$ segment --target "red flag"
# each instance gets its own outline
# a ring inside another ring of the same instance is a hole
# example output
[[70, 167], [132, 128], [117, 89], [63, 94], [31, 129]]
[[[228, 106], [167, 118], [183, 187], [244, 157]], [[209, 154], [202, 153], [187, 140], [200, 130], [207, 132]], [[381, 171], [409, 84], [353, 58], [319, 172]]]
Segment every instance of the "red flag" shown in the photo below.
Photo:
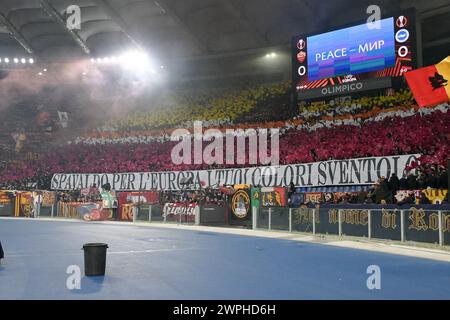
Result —
[[405, 77], [412, 92], [417, 102], [421, 107], [432, 106], [449, 101], [450, 99], [450, 75], [449, 71], [450, 61], [450, 57], [436, 65], [427, 67], [405, 73]]

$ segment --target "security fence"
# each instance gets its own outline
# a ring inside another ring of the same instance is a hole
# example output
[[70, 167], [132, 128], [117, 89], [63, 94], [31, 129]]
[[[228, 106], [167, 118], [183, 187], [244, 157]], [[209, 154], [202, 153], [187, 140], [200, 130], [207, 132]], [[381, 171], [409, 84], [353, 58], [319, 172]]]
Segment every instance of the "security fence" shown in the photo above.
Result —
[[133, 222], [162, 222], [167, 223], [190, 224], [196, 224], [197, 216], [198, 207], [194, 207], [192, 211], [184, 210], [180, 209], [186, 207], [179, 207], [169, 208], [165, 205], [155, 204], [153, 205], [141, 205], [135, 207], [135, 213], [133, 216]]
[[57, 205], [55, 204], [53, 205], [44, 205], [38, 206], [37, 215], [37, 216], [42, 217], [54, 217], [56, 213]]
[[394, 205], [323, 205], [312, 208], [263, 207], [259, 206], [251, 207], [246, 216], [237, 218], [227, 205], [200, 205], [193, 203], [137, 204], [125, 204], [119, 209], [103, 209], [101, 203], [61, 202], [46, 205], [42, 204], [33, 207], [18, 201], [1, 205], [0, 210], [0, 215], [7, 216], [26, 217], [30, 216], [81, 219], [88, 221], [100, 221], [115, 220], [135, 222], [151, 222], [214, 226], [238, 226], [256, 229], [271, 230], [317, 234], [360, 237], [368, 239], [381, 239], [399, 241], [403, 242], [408, 241], [431, 243], [442, 245], [450, 245], [450, 205], [410, 205], [401, 207]]
[[156, 222], [198, 225], [205, 225], [214, 226], [227, 224], [227, 212], [225, 206], [213, 205], [214, 204], [198, 206], [200, 205], [184, 205], [167, 204], [163, 205], [157, 204], [136, 206], [131, 219], [135, 222]]
[[[58, 202], [53, 205], [45, 206], [41, 204], [34, 207], [32, 211], [34, 215], [29, 215], [30, 217], [80, 219], [87, 221], [109, 221], [114, 220], [134, 222], [150, 222], [204, 225], [216, 226], [227, 224], [227, 210], [225, 206], [221, 205], [206, 205], [174, 203], [160, 204], [135, 204], [125, 205], [120, 208], [123, 210], [115, 209], [106, 209], [102, 208], [101, 203], [89, 202]], [[13, 212], [8, 214], [13, 217]]]
[[400, 208], [393, 206], [373, 206], [365, 207], [319, 206], [315, 208], [254, 208], [253, 212], [256, 216], [254, 229], [278, 230], [316, 234], [328, 234], [332, 235], [361, 237], [369, 239], [384, 239], [404, 242], [409, 241], [432, 243], [443, 245], [450, 245], [450, 210], [447, 205], [441, 209], [437, 206]]

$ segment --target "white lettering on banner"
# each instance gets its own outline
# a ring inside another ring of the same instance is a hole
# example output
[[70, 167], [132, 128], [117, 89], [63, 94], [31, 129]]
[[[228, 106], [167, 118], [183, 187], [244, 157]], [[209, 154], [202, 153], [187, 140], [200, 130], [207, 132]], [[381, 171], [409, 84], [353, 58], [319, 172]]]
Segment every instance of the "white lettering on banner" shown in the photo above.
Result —
[[288, 186], [292, 181], [297, 187], [311, 187], [353, 185], [371, 185], [383, 176], [388, 178], [394, 173], [401, 177], [406, 167], [419, 158], [419, 154], [410, 155], [364, 158], [345, 160], [334, 160], [305, 164], [295, 164], [279, 166], [208, 170], [196, 171], [160, 172], [101, 174], [54, 174], [51, 183], [52, 190], [78, 190], [84, 188], [88, 188], [94, 184], [101, 185], [110, 182], [112, 190], [121, 191], [181, 190], [184, 186], [180, 182], [186, 177], [192, 178], [193, 184], [189, 189], [196, 189], [226, 185], [245, 184], [264, 187]]
[[171, 203], [167, 203], [164, 205], [163, 212], [163, 216], [174, 215], [178, 215], [195, 216], [197, 204], [189, 204], [187, 205], [183, 204]]

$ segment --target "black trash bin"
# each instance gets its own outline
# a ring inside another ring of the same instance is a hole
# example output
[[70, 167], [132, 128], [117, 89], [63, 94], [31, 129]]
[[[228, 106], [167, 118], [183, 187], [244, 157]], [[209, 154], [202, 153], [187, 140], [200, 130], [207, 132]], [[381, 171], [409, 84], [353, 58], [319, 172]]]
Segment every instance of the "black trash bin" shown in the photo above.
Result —
[[85, 272], [85, 276], [105, 276], [106, 260], [106, 254], [108, 245], [103, 243], [89, 243], [83, 245], [84, 255]]
[[3, 249], [0, 241], [0, 260], [4, 258], [4, 254]]

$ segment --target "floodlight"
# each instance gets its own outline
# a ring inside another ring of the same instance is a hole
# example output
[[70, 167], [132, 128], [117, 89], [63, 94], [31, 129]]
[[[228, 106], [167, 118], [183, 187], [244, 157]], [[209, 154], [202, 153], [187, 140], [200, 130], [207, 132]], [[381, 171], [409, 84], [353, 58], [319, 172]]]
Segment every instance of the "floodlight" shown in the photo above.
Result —
[[124, 67], [133, 71], [140, 71], [148, 69], [151, 69], [151, 64], [150, 60], [148, 56], [145, 52], [135, 50], [131, 50], [124, 53], [121, 57], [121, 63]]

